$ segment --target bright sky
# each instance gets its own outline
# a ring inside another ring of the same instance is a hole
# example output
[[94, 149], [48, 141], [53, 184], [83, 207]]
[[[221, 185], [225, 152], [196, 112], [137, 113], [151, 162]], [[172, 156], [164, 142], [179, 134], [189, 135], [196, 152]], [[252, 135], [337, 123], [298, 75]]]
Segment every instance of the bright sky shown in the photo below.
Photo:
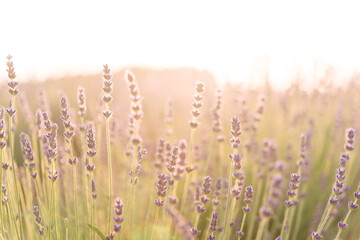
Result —
[[336, 68], [337, 78], [342, 80], [352, 75], [355, 70], [360, 70], [360, 1], [331, 1], [327, 0], [275, 1], [209, 1], [184, 0], [144, 1], [85, 1], [71, 0], [21, 1], [9, 0], [0, 2], [0, 59], [1, 66], [0, 79], [6, 76], [5, 66], [6, 56], [10, 53], [14, 58], [15, 69], [19, 79], [43, 78], [59, 74], [93, 72], [101, 71], [102, 64], [107, 63], [113, 68], [120, 68], [131, 65], [142, 65], [154, 67], [191, 66], [212, 71], [220, 81], [229, 80], [239, 82], [260, 81], [267, 69], [273, 85], [283, 86], [298, 73], [312, 81], [315, 76], [321, 77], [328, 64]]

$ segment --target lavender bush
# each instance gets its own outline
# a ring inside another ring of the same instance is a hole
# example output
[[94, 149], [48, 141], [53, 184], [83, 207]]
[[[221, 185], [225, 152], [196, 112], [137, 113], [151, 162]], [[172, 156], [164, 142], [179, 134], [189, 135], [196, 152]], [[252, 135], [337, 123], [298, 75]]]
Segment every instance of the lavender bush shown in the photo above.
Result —
[[[360, 234], [358, 209], [360, 198], [360, 167], [356, 163], [359, 151], [356, 133], [360, 126], [358, 119], [360, 112], [360, 82], [355, 77], [348, 88], [338, 89], [331, 87], [305, 92], [296, 83], [285, 91], [274, 90], [269, 85], [253, 90], [230, 84], [219, 88], [206, 74], [193, 74], [200, 81], [175, 81], [165, 87], [154, 80], [151, 85], [141, 70], [113, 72], [104, 64], [102, 75], [65, 84], [52, 81], [41, 83], [21, 83], [22, 76], [16, 76], [14, 60], [8, 55], [6, 69], [8, 76], [7, 86], [1, 84], [0, 93], [0, 239], [172, 239], [211, 239], [281, 240], [312, 239], [358, 240]], [[167, 76], [174, 78], [182, 72]]]

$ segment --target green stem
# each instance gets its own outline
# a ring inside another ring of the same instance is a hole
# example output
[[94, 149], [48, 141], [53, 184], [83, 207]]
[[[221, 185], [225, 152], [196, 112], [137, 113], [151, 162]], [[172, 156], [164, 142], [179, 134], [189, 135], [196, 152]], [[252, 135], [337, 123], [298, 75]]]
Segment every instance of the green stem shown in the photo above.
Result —
[[[352, 211], [353, 210], [349, 209], [346, 216], [345, 217], [343, 221], [344, 224], [346, 224], [348, 219], [349, 218]], [[336, 236], [334, 240], [339, 240], [341, 234], [343, 230], [343, 229], [339, 227], [339, 229]], [[357, 204], [358, 199], [355, 199], [354, 204]]]
[[256, 240], [260, 240], [262, 239], [262, 235], [266, 225], [268, 219], [267, 218], [263, 218], [260, 222], [259, 228], [257, 232], [256, 239]]
[[[264, 181], [262, 177], [259, 182], [257, 184], [258, 194], [256, 194], [255, 204], [254, 211], [257, 213], [260, 205], [262, 193], [263, 185], [264, 187]], [[253, 232], [255, 228], [255, 223], [258, 216], [259, 215], [256, 214], [251, 217], [250, 215], [251, 222], [250, 220], [250, 226], [248, 234], [247, 239], [251, 239]]]
[[[228, 224], [229, 226], [233, 217], [233, 213], [235, 212], [236, 201], [237, 202], [235, 199], [234, 197], [231, 202], [229, 216]], [[230, 234], [228, 231], [227, 234]], [[225, 237], [228, 237], [226, 234]]]
[[[56, 198], [55, 183], [53, 180], [52, 183], [53, 187], [52, 185], [53, 197], [53, 209], [54, 225], [55, 239], [57, 239], [57, 220], [58, 220], [56, 216], [56, 206], [57, 206], [56, 202]], [[52, 169], [53, 169], [52, 171], [54, 174], [55, 170], [55, 160], [53, 160], [52, 163]]]
[[[90, 222], [92, 226], [94, 226], [93, 224], [94, 208], [94, 199], [91, 194], [92, 193], [88, 193], [91, 195], [89, 195], [91, 203], [91, 213]], [[95, 234], [94, 236], [94, 231], [92, 231], [91, 235], [91, 239], [94, 240]], [[91, 186], [91, 177], [89, 177], [89, 180], [88, 185]]]
[[333, 205], [330, 205], [324, 217], [323, 221], [321, 221], [319, 226], [317, 230], [317, 233], [320, 234], [321, 234], [322, 231], [325, 226], [332, 211], [334, 207]]
[[155, 215], [154, 222], [153, 226], [150, 240], [152, 240], [154, 236], [155, 229], [157, 225], [157, 223], [159, 216], [159, 208], [161, 208], [157, 206], [156, 209]]
[[[241, 225], [240, 229], [240, 233], [243, 232], [243, 229], [245, 225], [245, 222], [247, 214], [246, 211], [243, 216]], [[239, 234], [238, 240], [240, 240], [242, 236], [240, 235]]]
[[[3, 170], [2, 165], [5, 160], [3, 156], [2, 150], [1, 149], [0, 160], [0, 187], [1, 189], [2, 187], [2, 181], [3, 177], [2, 176]], [[1, 228], [1, 233], [4, 233], [3, 215], [3, 206], [4, 205], [0, 204], [0, 212]], [[0, 202], [3, 199], [2, 194], [2, 192], [0, 188]]]
[[[301, 201], [297, 216], [295, 224], [295, 230], [293, 234], [293, 238], [296, 239], [297, 236], [300, 228], [302, 216], [303, 211], [305, 203], [304, 201]], [[307, 186], [306, 184], [304, 187], [304, 192], [306, 192]], [[290, 233], [291, 231], [292, 225], [290, 225]]]
[[225, 174], [223, 170], [224, 168], [223, 169], [224, 163], [224, 141], [220, 141], [222, 142], [219, 142], [220, 159], [220, 165], [219, 165], [220, 167], [218, 168], [220, 172], [219, 177], [220, 175], [221, 180], [223, 178], [224, 174]]
[[[18, 239], [23, 239], [22, 230], [22, 221], [21, 206], [18, 188], [16, 175], [15, 172], [15, 164], [13, 152], [14, 151], [14, 147], [12, 143], [13, 142], [12, 127], [12, 117], [9, 117], [9, 134], [10, 152], [12, 164], [13, 169], [12, 169], [14, 181], [15, 189], [15, 194], [18, 207], [19, 222], [19, 226], [20, 238]], [[13, 107], [15, 98], [13, 96], [12, 105], [12, 109]]]
[[109, 183], [109, 194], [108, 213], [108, 223], [107, 221], [108, 227], [108, 233], [110, 233], [111, 225], [111, 217], [112, 199], [112, 172], [111, 153], [110, 132], [109, 125], [109, 118], [106, 118], [106, 136], [107, 154], [108, 165]]
[[[132, 219], [127, 219], [128, 213], [130, 211], [131, 205], [131, 201], [133, 193], [134, 184], [133, 183], [129, 183], [131, 184], [130, 189], [129, 195], [128, 198], [125, 209], [123, 210], [125, 211], [124, 216], [124, 221], [128, 221]], [[122, 239], [122, 235], [124, 231], [121, 231], [120, 234], [120, 239]], [[129, 224], [130, 234], [131, 232], [131, 224]], [[130, 214], [131, 216], [131, 213]]]
[[282, 240], [283, 238], [283, 236], [285, 228], [288, 222], [288, 216], [290, 209], [288, 206], [286, 209], [284, 218], [281, 231], [280, 236]]
[[[184, 187], [182, 195], [182, 200], [180, 210], [181, 213], [184, 209], [187, 197], [189, 185], [190, 185], [191, 177], [190, 172], [186, 172], [185, 174], [184, 181], [185, 179]], [[195, 141], [195, 134], [196, 130], [195, 128], [191, 128], [190, 138], [189, 149], [189, 155], [188, 166], [190, 170], [192, 167], [193, 154], [193, 148]]]
[[53, 196], [53, 183], [51, 186], [51, 198], [49, 207], [50, 215], [49, 213], [48, 225], [49, 229], [48, 230], [48, 234], [49, 240], [51, 239], [51, 228], [52, 216], [52, 212]]
[[[233, 169], [234, 168], [232, 163], [230, 163], [230, 166], [228, 178], [228, 186], [227, 201], [225, 210], [224, 229], [224, 234], [225, 238], [227, 235], [227, 231], [230, 219], [229, 218], [229, 214], [230, 206], [232, 201], [231, 194], [231, 190], [233, 179], [232, 175]], [[237, 150], [234, 150], [234, 154], [238, 153], [237, 152]]]
[[[13, 200], [11, 192], [12, 192], [12, 189], [10, 189], [10, 184], [8, 182], [8, 177], [6, 173], [5, 176], [5, 180], [7, 184], [8, 194], [8, 202], [10, 203], [8, 208], [11, 215], [11, 217], [14, 223], [13, 225], [15, 228], [15, 229], [18, 239], [20, 239], [20, 236], [17, 224], [16, 223], [16, 217], [14, 211]], [[10, 221], [10, 217], [9, 220], [9, 230], [11, 225]]]
[[[77, 190], [77, 178], [76, 169], [76, 165], [73, 165], [73, 181], [74, 187], [73, 185], [74, 197], [75, 217], [76, 225], [76, 231], [75, 236], [76, 234], [76, 239], [79, 239], [79, 220], [78, 207]], [[72, 148], [71, 140], [70, 139], [68, 143], [69, 145], [70, 158], [74, 161], [74, 156]]]
[[198, 229], [198, 225], [200, 217], [200, 215], [201, 214], [197, 213], [196, 218], [194, 225], [194, 227], [197, 231]]

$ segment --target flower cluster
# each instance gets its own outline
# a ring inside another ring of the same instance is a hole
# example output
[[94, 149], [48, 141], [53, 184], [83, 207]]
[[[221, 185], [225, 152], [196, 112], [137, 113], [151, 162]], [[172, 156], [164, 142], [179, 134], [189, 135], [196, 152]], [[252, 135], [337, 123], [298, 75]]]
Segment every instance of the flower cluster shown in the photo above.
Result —
[[168, 178], [167, 177], [165, 174], [159, 174], [158, 176], [158, 180], [156, 185], [157, 187], [157, 195], [160, 197], [156, 199], [155, 200], [155, 205], [159, 207], [162, 207], [164, 204], [164, 200], [162, 199], [166, 196], [167, 192], [167, 186], [166, 186]]
[[129, 93], [130, 91], [131, 109], [131, 116], [137, 121], [141, 120], [143, 116], [142, 106], [141, 101], [141, 97], [139, 91], [138, 85], [135, 78], [134, 74], [129, 71], [127, 71], [126, 70], [125, 77], [128, 83]]
[[173, 105], [173, 101], [170, 97], [169, 99], [167, 99], [165, 107], [165, 122], [166, 126], [165, 129], [165, 133], [167, 136], [171, 136], [173, 134], [173, 130], [172, 125], [174, 120]]
[[237, 151], [240, 145], [240, 140], [239, 136], [241, 135], [240, 119], [237, 117], [233, 117], [231, 123], [231, 136], [232, 134], [231, 142], [232, 148]]
[[213, 198], [212, 202], [214, 206], [218, 206], [220, 204], [221, 194], [221, 178], [217, 178], [215, 183], [214, 185], [215, 189], [214, 194], [215, 197]]
[[210, 225], [210, 230], [211, 232], [208, 239], [210, 240], [214, 240], [216, 239], [215, 232], [217, 228], [217, 224], [219, 216], [218, 212], [217, 211], [212, 214], [212, 219]]
[[102, 99], [106, 106], [106, 110], [103, 111], [103, 114], [106, 119], [111, 118], [109, 117], [113, 114], [112, 113], [110, 110], [109, 105], [112, 99], [111, 93], [112, 91], [112, 75], [110, 74], [110, 70], [107, 64], [102, 67], [104, 67], [103, 72], [103, 89], [104, 95]]
[[84, 88], [80, 87], [78, 89], [78, 116], [80, 117], [81, 121], [80, 129], [81, 131], [85, 131], [84, 119], [86, 115], [86, 99], [85, 92]]
[[34, 206], [33, 209], [33, 213], [35, 217], [35, 222], [36, 220], [38, 227], [39, 225], [39, 231], [40, 235], [43, 235], [44, 231], [44, 227], [42, 223], [42, 219], [40, 215], [40, 211], [38, 206]]
[[3, 109], [0, 109], [1, 113], [0, 114], [0, 150], [4, 149], [6, 145], [5, 132], [5, 123], [3, 117]]
[[121, 217], [123, 212], [123, 203], [121, 199], [120, 198], [116, 198], [115, 201], [115, 215], [117, 215], [113, 218], [115, 223], [113, 228], [115, 232], [119, 232], [121, 229], [121, 223], [125, 220], [123, 219], [125, 218]]
[[297, 205], [298, 201], [297, 203], [296, 197], [300, 182], [300, 175], [296, 174], [298, 173], [292, 173], [290, 177], [290, 181], [289, 185], [290, 189], [288, 190], [287, 194], [289, 198], [289, 199], [284, 202], [287, 207], [291, 207], [295, 205]]
[[4, 205], [8, 202], [7, 189], [6, 185], [2, 184], [1, 189], [2, 195], [3, 193], [3, 198], [1, 200], [3, 205]]
[[355, 143], [355, 130], [353, 129], [347, 129], [346, 132], [346, 142], [344, 146], [344, 148], [347, 152], [341, 154], [339, 161], [339, 168], [337, 168], [336, 173], [336, 180], [333, 186], [332, 191], [332, 196], [329, 201], [331, 205], [337, 205], [339, 202], [339, 197], [343, 192], [346, 169], [347, 163], [350, 159], [350, 155], [348, 152], [353, 150], [354, 148], [353, 144]]
[[[43, 121], [45, 126], [47, 142], [46, 150], [47, 158], [49, 162], [50, 163], [55, 162], [57, 158], [57, 139], [56, 141], [57, 136], [57, 132], [58, 128], [57, 124], [54, 123], [52, 124], [46, 112], [44, 112], [43, 115]], [[53, 181], [56, 181], [59, 175], [58, 176], [58, 172], [54, 169], [49, 170], [49, 179]]]
[[202, 95], [205, 90], [205, 86], [204, 83], [200, 82], [197, 82], [196, 85], [196, 93], [194, 96], [194, 100], [195, 100], [192, 104], [192, 115], [193, 117], [189, 124], [191, 128], [195, 129], [199, 126], [198, 117], [199, 117], [201, 113], [199, 109], [200, 109], [202, 105], [201, 100], [203, 99], [203, 95]]
[[[344, 183], [347, 163], [350, 159], [350, 154], [348, 153], [354, 149], [353, 145], [355, 142], [355, 129], [350, 128], [346, 130], [345, 143], [344, 148], [346, 151], [345, 153], [341, 153], [339, 162], [339, 166], [336, 171], [336, 179], [333, 185], [332, 192], [329, 201], [330, 207], [326, 210], [329, 217], [331, 213], [335, 206], [339, 203], [339, 199], [344, 191]], [[321, 240], [323, 238], [322, 233], [323, 235], [323, 229], [325, 226], [327, 219], [321, 221], [317, 230], [318, 231], [313, 231], [311, 235], [313, 239], [317, 240]], [[348, 226], [344, 222], [340, 222], [338, 226], [342, 229], [344, 229]], [[354, 208], [353, 202], [349, 201], [349, 208]]]
[[[216, 91], [216, 100], [215, 105], [212, 109], [212, 129], [214, 132], [219, 134], [222, 130], [223, 129], [221, 119], [222, 101], [222, 93], [220, 89]], [[222, 138], [223, 137], [219, 135], [217, 139], [218, 139], [219, 142]]]
[[14, 66], [12, 59], [12, 56], [9, 55], [7, 58], [7, 67], [6, 71], [8, 72], [8, 76], [9, 80], [8, 84], [9, 88], [8, 92], [12, 95], [13, 99], [9, 108], [6, 109], [7, 113], [11, 119], [16, 112], [16, 110], [14, 104], [14, 98], [19, 92], [19, 90], [17, 88], [19, 84], [17, 81], [15, 81], [16, 76]]
[[253, 202], [254, 190], [252, 186], [248, 186], [245, 188], [244, 199], [245, 200], [243, 200], [246, 205], [247, 206], [243, 206], [242, 209], [244, 213], [249, 213], [251, 209], [250, 206]]
[[134, 182], [134, 184], [137, 184], [138, 180], [138, 175], [139, 175], [142, 168], [142, 162], [144, 157], [147, 153], [147, 150], [143, 148], [139, 145], [138, 147], [137, 145], [137, 152], [136, 157], [137, 165], [136, 163], [134, 174], [132, 174], [132, 169], [130, 172], [131, 179], [130, 180], [131, 183]]
[[154, 167], [159, 168], [157, 169], [161, 170], [165, 162], [164, 151], [165, 145], [165, 141], [164, 139], [160, 139], [156, 149], [155, 156], [156, 161], [154, 163]]
[[[87, 131], [87, 145], [88, 149], [87, 153], [86, 151], [88, 158], [92, 160], [95, 156], [97, 152], [96, 151], [96, 145], [95, 132], [93, 127], [89, 127]], [[86, 170], [87, 169], [89, 173], [93, 172], [95, 168], [95, 165], [90, 162], [93, 162], [89, 160], [86, 166]]]
[[348, 204], [348, 213], [344, 220], [339, 222], [338, 225], [339, 229], [346, 229], [348, 228], [348, 224], [346, 222], [348, 218], [352, 211], [358, 209], [359, 207], [358, 201], [360, 201], [360, 186], [359, 184], [358, 189], [355, 193], [354, 191], [355, 200], [353, 201], [349, 201]]
[[30, 175], [35, 179], [37, 175], [36, 171], [35, 173], [35, 168], [36, 164], [34, 161], [34, 157], [33, 152], [29, 138], [29, 136], [22, 132], [20, 135], [20, 139], [21, 147], [22, 154], [25, 161], [26, 166], [29, 167]]
[[181, 139], [179, 142], [179, 158], [178, 162], [177, 173], [176, 174], [178, 179], [182, 179], [184, 175], [184, 171], [187, 167], [188, 164], [187, 159], [188, 152], [187, 151], [187, 143], [185, 139]]

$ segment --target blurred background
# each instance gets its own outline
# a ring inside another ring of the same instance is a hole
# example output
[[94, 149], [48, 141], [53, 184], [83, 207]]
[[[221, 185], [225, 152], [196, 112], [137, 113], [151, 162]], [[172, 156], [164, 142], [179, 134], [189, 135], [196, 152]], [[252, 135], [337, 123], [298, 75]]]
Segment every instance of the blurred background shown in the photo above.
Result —
[[[99, 74], [103, 64], [107, 63], [113, 69], [117, 70], [134, 67], [157, 69], [190, 68], [211, 73], [214, 79], [220, 83], [230, 82], [240, 83], [248, 87], [256, 87], [268, 81], [276, 88], [285, 89], [295, 81], [301, 80], [304, 89], [315, 88], [324, 81], [340, 86], [356, 75], [360, 68], [358, 57], [360, 53], [358, 24], [360, 20], [358, 1], [187, 1], [75, 1], [66, 0], [62, 1], [3, 1], [0, 5], [0, 62], [4, 70], [6, 65], [6, 57], [9, 53], [14, 56], [15, 69], [20, 81], [34, 80], [39, 81], [67, 76]], [[0, 71], [0, 81], [6, 81], [6, 71]]]
[[[72, 193], [64, 190], [72, 184], [72, 168], [66, 163], [69, 156], [63, 136], [64, 129], [59, 104], [60, 96], [66, 96], [71, 120], [77, 127], [73, 143], [75, 155], [85, 157], [82, 121], [95, 124], [97, 141], [96, 183], [99, 189], [97, 226], [105, 233], [108, 204], [106, 191], [108, 168], [106, 146], [109, 134], [113, 145], [114, 195], [128, 200], [128, 172], [132, 170], [129, 152], [133, 136], [132, 118], [137, 105], [129, 97], [129, 84], [123, 75], [126, 68], [134, 73], [142, 101], [140, 109], [145, 114], [138, 131], [148, 152], [141, 175], [136, 206], [148, 206], [147, 210], [139, 208], [133, 220], [137, 223], [133, 232], [129, 226], [124, 225], [126, 239], [148, 239], [148, 221], [155, 207], [149, 199], [153, 197], [157, 173], [166, 169], [154, 170], [159, 138], [166, 138], [167, 155], [180, 138], [187, 140], [197, 166], [191, 187], [194, 194], [205, 175], [224, 178], [229, 169], [229, 162], [223, 162], [232, 151], [230, 143], [230, 122], [233, 116], [239, 116], [243, 132], [240, 152], [244, 153], [246, 176], [245, 182], [254, 186], [259, 195], [258, 206], [254, 206], [251, 226], [247, 226], [248, 240], [255, 236], [259, 210], [266, 201], [274, 166], [284, 167], [284, 182], [288, 184], [290, 173], [298, 171], [299, 151], [306, 145], [307, 168], [302, 174], [308, 183], [301, 194], [303, 199], [294, 225], [297, 229], [288, 239], [305, 239], [316, 229], [332, 189], [335, 169], [339, 167], [338, 156], [343, 151], [345, 130], [350, 127], [360, 133], [360, 62], [359, 3], [355, 1], [209, 1], [105, 1], [69, 1], [21, 1], [9, 0], [0, 2], [0, 109], [10, 106], [6, 58], [11, 53], [19, 86], [19, 95], [15, 101], [17, 113], [11, 119], [14, 144], [14, 158], [22, 172], [23, 152], [19, 143], [20, 132], [29, 133], [38, 147], [39, 157], [44, 160], [46, 151], [40, 147], [44, 136], [41, 130], [41, 112], [48, 112], [51, 120], [59, 125], [59, 166], [61, 186], [61, 209], [68, 211], [60, 216], [70, 220], [70, 233], [75, 219]], [[347, 171], [346, 194], [332, 214], [326, 229], [328, 236], [335, 236], [338, 230], [336, 225], [347, 213], [346, 203], [358, 185], [360, 165], [351, 160]], [[103, 64], [109, 64], [113, 78], [110, 129], [105, 128], [102, 77]], [[194, 113], [197, 102], [193, 103], [194, 83], [198, 80], [204, 82], [205, 88], [195, 143], [190, 145], [190, 128], [188, 122], [195, 117]], [[276, 239], [282, 227], [285, 206], [279, 205], [263, 239]], [[359, 214], [350, 220], [350, 226], [343, 239], [354, 239], [359, 237]], [[86, 118], [79, 117], [79, 102], [78, 89], [81, 85], [86, 95]], [[190, 202], [189, 207], [180, 214], [193, 223], [194, 203]], [[82, 181], [79, 194], [82, 204], [87, 201], [86, 181]], [[277, 154], [270, 162], [263, 153], [271, 146]], [[209, 210], [199, 226], [203, 232], [210, 216]], [[357, 145], [351, 158], [358, 159], [360, 149]], [[25, 218], [29, 227], [34, 215], [28, 213]], [[80, 215], [87, 216], [87, 205], [83, 204]], [[181, 182], [181, 193], [187, 193], [185, 182]], [[42, 204], [41, 211], [46, 213], [49, 204]], [[85, 225], [81, 227], [86, 240], [87, 229]], [[66, 221], [59, 225], [65, 233]], [[280, 200], [288, 199], [284, 190]], [[27, 200], [27, 212], [33, 211]], [[267, 174], [266, 178], [259, 178], [263, 171]], [[235, 218], [237, 224], [240, 228], [240, 218]], [[21, 184], [31, 183], [23, 178]], [[85, 172], [80, 165], [79, 175]], [[32, 195], [23, 191], [26, 198]], [[43, 179], [48, 178], [44, 169]], [[300, 146], [301, 133], [304, 137]]]

